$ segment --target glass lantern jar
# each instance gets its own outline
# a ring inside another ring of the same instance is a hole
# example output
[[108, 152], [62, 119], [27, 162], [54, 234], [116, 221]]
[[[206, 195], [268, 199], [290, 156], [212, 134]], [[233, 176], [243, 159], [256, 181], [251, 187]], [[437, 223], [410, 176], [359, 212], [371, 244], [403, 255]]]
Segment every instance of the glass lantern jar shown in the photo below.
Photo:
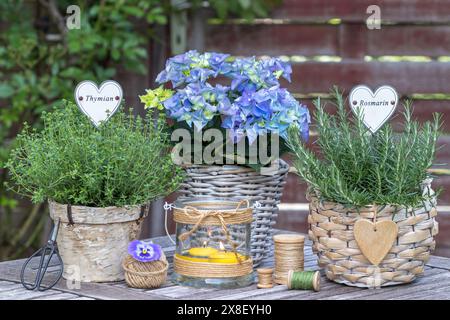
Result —
[[253, 217], [253, 208], [249, 201], [245, 200], [215, 199], [196, 199], [192, 200], [176, 201], [173, 210], [173, 216], [176, 223], [176, 251], [174, 257], [174, 280], [177, 284], [200, 287], [235, 288], [249, 285], [253, 283], [253, 265], [250, 252], [251, 224]]

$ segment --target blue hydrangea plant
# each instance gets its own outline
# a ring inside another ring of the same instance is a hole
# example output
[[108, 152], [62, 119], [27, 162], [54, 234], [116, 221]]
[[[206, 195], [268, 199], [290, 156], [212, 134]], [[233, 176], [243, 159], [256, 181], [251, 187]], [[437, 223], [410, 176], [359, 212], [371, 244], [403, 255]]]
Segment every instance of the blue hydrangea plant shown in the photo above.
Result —
[[153, 108], [164, 109], [167, 117], [174, 120], [177, 125], [186, 126], [193, 130], [201, 131], [207, 128], [216, 127], [226, 131], [230, 140], [235, 144], [245, 137], [247, 145], [252, 145], [257, 140], [258, 136], [276, 133], [283, 140], [287, 138], [288, 128], [294, 126], [298, 128], [299, 133], [304, 139], [308, 139], [310, 117], [307, 107], [301, 104], [284, 88], [280, 84], [280, 78], [290, 81], [292, 70], [291, 65], [276, 58], [257, 59], [253, 57], [245, 58], [234, 58], [227, 54], [210, 52], [202, 53], [193, 50], [168, 59], [165, 68], [157, 77], [156, 82], [167, 87], [171, 85], [171, 89], [162, 89], [148, 90], [146, 95], [140, 97], [146, 108]]

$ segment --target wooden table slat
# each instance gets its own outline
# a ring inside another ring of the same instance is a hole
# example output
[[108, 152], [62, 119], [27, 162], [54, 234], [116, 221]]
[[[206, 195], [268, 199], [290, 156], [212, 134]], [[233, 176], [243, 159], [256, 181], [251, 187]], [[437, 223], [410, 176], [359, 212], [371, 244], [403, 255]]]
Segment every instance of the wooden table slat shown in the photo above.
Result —
[[[438, 269], [433, 269], [428, 271], [426, 277], [420, 277], [413, 282], [413, 283], [401, 285], [396, 286], [384, 287], [380, 289], [364, 289], [349, 293], [336, 295], [332, 295], [326, 298], [334, 300], [360, 299], [364, 297], [370, 297], [374, 300], [378, 295], [378, 298], [386, 299], [389, 295], [389, 293], [394, 292], [399, 295], [403, 292], [409, 292], [414, 291], [421, 290], [426, 287], [426, 285], [432, 282], [441, 280], [442, 276], [442, 271]], [[448, 281], [448, 277], [446, 280]]]
[[[173, 266], [169, 267], [169, 280], [160, 288], [151, 290], [129, 288], [124, 281], [113, 283], [81, 283], [81, 288], [68, 288], [65, 279], [60, 280], [54, 288], [45, 292], [29, 291], [23, 288], [19, 281], [19, 273], [24, 260], [9, 261], [0, 263], [0, 300], [14, 299], [73, 300], [85, 300], [104, 299], [108, 300], [125, 299], [133, 300], [188, 299], [213, 300], [294, 299], [431, 299], [450, 299], [450, 258], [432, 256], [425, 268], [425, 275], [419, 278], [411, 284], [387, 287], [380, 289], [365, 289], [341, 285], [327, 280], [322, 271], [321, 278], [321, 290], [317, 292], [298, 290], [288, 290], [286, 286], [278, 285], [271, 289], [257, 289], [256, 284], [247, 287], [232, 289], [220, 289], [206, 288], [198, 289], [176, 285], [170, 281], [173, 271]], [[308, 239], [305, 243], [305, 270], [318, 270], [317, 259], [311, 248], [311, 243]], [[169, 262], [173, 261], [175, 247], [168, 237], [158, 237], [151, 240], [162, 246]], [[261, 267], [273, 267], [274, 261], [273, 256], [266, 258]], [[279, 233], [291, 233], [293, 232], [275, 231]], [[53, 275], [48, 275], [50, 280]]]
[[45, 298], [43, 297], [54, 295], [59, 293], [58, 291], [54, 290], [50, 290], [42, 292], [38, 291], [31, 291], [26, 289], [22, 287], [7, 291], [2, 292], [0, 299], [1, 300], [27, 300], [35, 298]]
[[66, 293], [57, 293], [55, 294], [42, 297], [38, 297], [31, 299], [34, 300], [68, 300], [77, 299], [81, 297], [79, 296], [74, 294]]

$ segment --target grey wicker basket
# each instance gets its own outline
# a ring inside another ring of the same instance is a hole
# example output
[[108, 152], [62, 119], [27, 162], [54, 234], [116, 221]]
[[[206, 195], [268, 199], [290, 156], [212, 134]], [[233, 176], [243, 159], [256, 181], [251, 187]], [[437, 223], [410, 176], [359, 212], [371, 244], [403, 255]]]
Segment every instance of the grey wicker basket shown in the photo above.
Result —
[[269, 254], [272, 243], [273, 228], [278, 214], [278, 207], [282, 194], [283, 188], [285, 184], [289, 166], [286, 162], [280, 159], [278, 162], [278, 168], [269, 175], [264, 175], [248, 167], [233, 165], [216, 165], [212, 166], [202, 165], [194, 165], [185, 167], [186, 177], [180, 188], [179, 192], [182, 198], [186, 199], [201, 198], [219, 198], [248, 199], [252, 201], [258, 201], [262, 206], [254, 209], [254, 220], [252, 224], [251, 241], [251, 250], [254, 266], [257, 267], [265, 257]]

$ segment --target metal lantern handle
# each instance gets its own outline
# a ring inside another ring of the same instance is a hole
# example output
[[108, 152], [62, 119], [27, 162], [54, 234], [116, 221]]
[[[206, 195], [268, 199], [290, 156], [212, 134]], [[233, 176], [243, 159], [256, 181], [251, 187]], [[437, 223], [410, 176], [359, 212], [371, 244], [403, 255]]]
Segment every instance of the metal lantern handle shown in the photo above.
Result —
[[163, 206], [165, 213], [165, 220], [164, 218], [165, 230], [166, 234], [170, 240], [174, 245], [176, 245], [176, 241], [173, 239], [168, 230], [168, 212], [174, 208], [174, 204], [172, 203], [165, 202], [164, 206]]

